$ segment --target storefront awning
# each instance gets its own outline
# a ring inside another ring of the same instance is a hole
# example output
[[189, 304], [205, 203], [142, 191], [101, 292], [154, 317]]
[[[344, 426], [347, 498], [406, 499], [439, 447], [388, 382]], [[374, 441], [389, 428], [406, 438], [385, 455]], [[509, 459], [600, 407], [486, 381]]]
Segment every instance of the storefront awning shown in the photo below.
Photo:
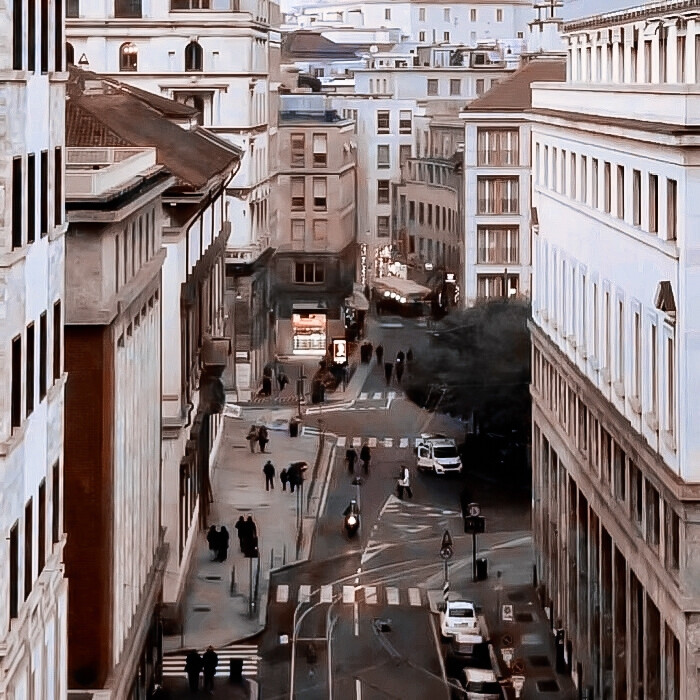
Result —
[[297, 302], [292, 304], [292, 310], [295, 312], [313, 312], [326, 313], [328, 309], [325, 300], [319, 300], [321, 301]]
[[345, 306], [348, 307], [363, 311], [369, 310], [369, 302], [363, 293], [357, 291], [353, 291], [353, 294], [345, 299]]

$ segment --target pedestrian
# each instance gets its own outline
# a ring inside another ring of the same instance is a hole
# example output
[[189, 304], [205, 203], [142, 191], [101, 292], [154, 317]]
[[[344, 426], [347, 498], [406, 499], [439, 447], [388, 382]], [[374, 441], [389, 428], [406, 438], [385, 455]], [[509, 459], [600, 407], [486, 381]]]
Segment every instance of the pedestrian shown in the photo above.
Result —
[[258, 430], [254, 423], [250, 429], [246, 437], [246, 439], [249, 443], [251, 453], [255, 453], [255, 445], [258, 440]]
[[243, 542], [243, 552], [247, 557], [251, 557], [254, 555], [257, 548], [257, 529], [255, 524], [251, 515], [248, 516], [245, 522], [245, 532]]
[[235, 525], [235, 529], [237, 530], [237, 534], [239, 541], [240, 552], [243, 552], [243, 541], [245, 536], [246, 530], [246, 523], [244, 517], [241, 515]]
[[354, 473], [354, 467], [358, 457], [356, 450], [351, 447], [346, 450], [346, 461], [348, 466], [348, 470], [350, 473]]
[[384, 349], [382, 345], [380, 343], [376, 348], [375, 352], [377, 360], [377, 364], [380, 368], [382, 366]]
[[271, 488], [274, 489], [274, 484], [275, 468], [271, 461], [268, 459], [263, 468], [263, 472], [265, 476], [265, 483], [266, 491], [269, 491]]
[[390, 385], [393, 368], [393, 363], [387, 361], [384, 365], [384, 371], [386, 383], [387, 387]]
[[400, 384], [404, 371], [404, 362], [397, 359], [395, 370], [396, 378], [398, 383]]
[[214, 561], [218, 559], [218, 550], [220, 535], [216, 528], [213, 524], [209, 529], [206, 536], [207, 541], [209, 546], [209, 550], [213, 553], [213, 555], [211, 560]]
[[249, 538], [253, 539], [257, 539], [257, 528], [255, 523], [251, 515], [249, 514], [246, 520], [246, 527], [247, 533]]
[[203, 684], [204, 690], [208, 690], [210, 694], [213, 694], [214, 684], [214, 678], [216, 674], [219, 659], [212, 645], [209, 645], [202, 658], [203, 674], [204, 683]]
[[408, 468], [406, 466], [402, 466], [400, 475], [397, 482], [398, 498], [403, 499], [404, 491], [410, 500], [412, 497], [412, 491], [410, 485], [410, 476]]
[[397, 365], [399, 363], [405, 362], [404, 361], [406, 357], [403, 351], [399, 350], [397, 354], [396, 361]]
[[265, 425], [261, 425], [258, 430], [258, 442], [260, 449], [260, 453], [265, 453], [265, 445], [269, 442], [267, 429]]
[[286, 488], [288, 480], [288, 473], [286, 469], [284, 467], [280, 473], [280, 479], [282, 486], [282, 490], [286, 492]]
[[362, 447], [360, 451], [360, 459], [362, 463], [362, 468], [365, 474], [368, 474], [370, 463], [371, 458], [371, 454], [369, 446], [367, 442], [365, 442]]
[[196, 650], [191, 650], [186, 654], [185, 671], [188, 678], [189, 688], [191, 693], [197, 693], [199, 688], [199, 677], [203, 663], [202, 658]]
[[225, 526], [222, 526], [219, 533], [218, 552], [218, 556], [217, 561], [222, 562], [226, 561], [229, 544], [230, 536]]
[[414, 358], [412, 349], [409, 346], [406, 356], [407, 363], [412, 363]]
[[283, 372], [277, 375], [277, 380], [280, 394], [282, 393], [289, 382], [288, 376]]
[[290, 488], [290, 492], [293, 493], [297, 484], [297, 470], [295, 465], [291, 464], [287, 469], [288, 481]]

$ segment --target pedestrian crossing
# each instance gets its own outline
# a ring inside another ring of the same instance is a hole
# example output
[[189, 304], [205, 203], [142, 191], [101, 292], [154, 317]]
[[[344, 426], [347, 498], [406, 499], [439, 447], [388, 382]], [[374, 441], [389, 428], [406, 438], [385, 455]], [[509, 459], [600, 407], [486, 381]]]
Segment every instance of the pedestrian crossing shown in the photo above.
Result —
[[295, 591], [289, 584], [281, 584], [272, 587], [269, 599], [274, 603], [284, 605], [291, 603], [325, 603], [329, 604], [335, 601], [344, 604], [364, 603], [368, 605], [380, 605], [420, 607], [429, 605], [427, 597], [419, 587], [400, 588], [395, 586], [381, 585], [351, 585], [338, 583], [318, 586], [313, 588], [307, 584], [299, 584]]
[[366, 443], [371, 448], [375, 448], [382, 447], [387, 448], [412, 449], [418, 446], [420, 438], [406, 436], [400, 437], [377, 437], [345, 436], [341, 435], [337, 437], [336, 443], [339, 448], [348, 447], [359, 448]]
[[396, 399], [398, 395], [396, 391], [377, 391], [371, 392], [361, 391], [357, 397], [356, 402], [373, 401], [392, 401]]
[[[236, 644], [215, 650], [218, 656], [217, 676], [228, 676], [229, 672], [231, 659], [242, 659], [242, 676], [254, 678], [258, 675], [258, 666], [260, 659], [258, 652], [258, 646], [253, 644]], [[177, 677], [186, 678], [186, 674], [184, 670], [186, 658], [186, 652], [163, 656], [163, 676], [173, 678]], [[198, 649], [200, 654], [204, 653], [205, 649]]]

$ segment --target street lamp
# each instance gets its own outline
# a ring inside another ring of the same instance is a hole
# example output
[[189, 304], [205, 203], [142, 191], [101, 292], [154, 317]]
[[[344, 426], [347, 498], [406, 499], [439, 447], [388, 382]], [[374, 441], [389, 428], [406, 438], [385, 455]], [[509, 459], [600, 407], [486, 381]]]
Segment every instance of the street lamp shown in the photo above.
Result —
[[473, 581], [477, 581], [476, 552], [476, 535], [484, 532], [485, 528], [485, 518], [480, 515], [480, 506], [476, 503], [470, 503], [467, 508], [469, 514], [464, 516], [464, 532], [467, 534], [472, 534], [473, 544]]
[[444, 563], [443, 605], [445, 610], [446, 609], [449, 596], [449, 586], [448, 563], [453, 555], [453, 542], [448, 530], [445, 530], [442, 539], [439, 555], [443, 559]]

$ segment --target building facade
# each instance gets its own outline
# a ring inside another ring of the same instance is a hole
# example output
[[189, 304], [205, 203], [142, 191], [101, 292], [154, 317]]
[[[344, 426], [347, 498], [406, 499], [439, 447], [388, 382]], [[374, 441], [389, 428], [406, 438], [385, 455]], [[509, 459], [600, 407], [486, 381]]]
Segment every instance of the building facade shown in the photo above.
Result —
[[64, 400], [65, 389], [63, 324], [65, 309], [64, 271], [65, 233], [63, 176], [64, 168], [64, 24], [60, 2], [43, 2], [41, 12], [30, 12], [25, 2], [6, 6], [0, 18], [3, 49], [0, 55], [0, 119], [2, 123], [0, 181], [2, 187], [0, 241], [0, 387], [0, 565], [0, 697], [67, 697], [67, 581], [64, 574], [63, 486]]
[[282, 354], [325, 354], [332, 338], [345, 336], [344, 301], [353, 292], [356, 256], [356, 199], [358, 186], [355, 158], [356, 150], [353, 122], [332, 111], [327, 96], [307, 93], [280, 95], [279, 132], [279, 165], [277, 194], [279, 223], [276, 250], [273, 260], [273, 296], [275, 304], [277, 351]]
[[557, 627], [565, 629], [576, 680], [595, 697], [679, 700], [700, 696], [698, 536], [700, 485], [698, 418], [694, 398], [700, 384], [698, 335], [697, 206], [700, 189], [697, 154], [699, 2], [666, 2], [582, 19], [563, 25], [569, 48], [567, 83], [535, 84], [532, 99], [534, 285], [532, 290], [533, 522], [538, 572]]
[[100, 697], [143, 698], [153, 691], [161, 655], [159, 610], [167, 552], [161, 520], [161, 270], [165, 255], [161, 239], [161, 194], [175, 182], [157, 163], [155, 148], [67, 148], [66, 204], [69, 226], [66, 242], [66, 369], [70, 377], [66, 393], [65, 503], [66, 507], [66, 570], [70, 581], [68, 614], [69, 688], [106, 690]]

